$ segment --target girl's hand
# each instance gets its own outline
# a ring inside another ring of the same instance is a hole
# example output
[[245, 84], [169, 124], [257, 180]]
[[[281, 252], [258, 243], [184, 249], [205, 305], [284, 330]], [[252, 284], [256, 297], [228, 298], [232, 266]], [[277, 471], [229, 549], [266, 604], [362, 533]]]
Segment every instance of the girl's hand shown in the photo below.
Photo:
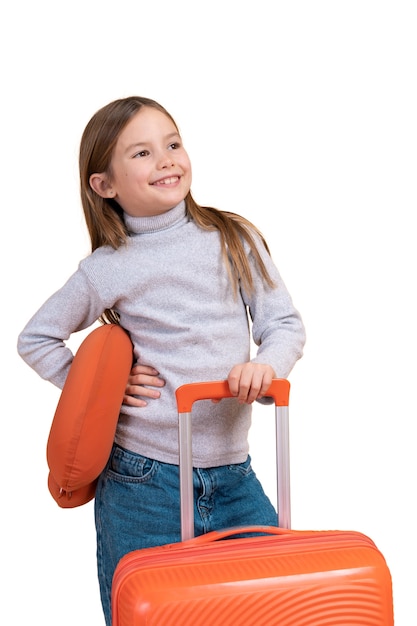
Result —
[[156, 389], [152, 389], [152, 387], [164, 387], [165, 381], [159, 377], [159, 372], [154, 368], [150, 366], [140, 365], [135, 365], [132, 369], [129, 376], [123, 400], [123, 404], [131, 406], [144, 407], [148, 404], [145, 398], [158, 399], [162, 393]]
[[235, 365], [231, 370], [228, 376], [229, 389], [232, 395], [238, 399], [239, 403], [244, 403], [251, 404], [256, 400], [261, 398], [265, 395], [269, 388], [275, 375], [273, 368], [270, 365], [250, 362]]

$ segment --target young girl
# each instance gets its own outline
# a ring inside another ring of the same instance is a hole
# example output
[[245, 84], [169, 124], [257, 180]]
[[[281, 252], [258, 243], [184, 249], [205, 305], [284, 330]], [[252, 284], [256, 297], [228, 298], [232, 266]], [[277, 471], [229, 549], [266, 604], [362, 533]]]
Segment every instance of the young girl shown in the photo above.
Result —
[[[138, 96], [113, 101], [93, 115], [82, 136], [80, 154], [81, 199], [93, 250], [59, 291], [50, 297], [24, 328], [18, 339], [18, 350], [23, 359], [43, 377], [62, 389], [74, 354], [64, 345], [71, 333], [84, 329], [98, 320], [118, 322], [129, 333], [134, 346], [135, 365], [131, 371], [110, 459], [100, 478], [95, 498], [98, 574], [106, 625], [111, 626], [111, 588], [113, 572], [120, 558], [129, 551], [180, 540], [179, 480], [178, 471], [178, 416], [174, 392], [181, 384], [198, 381], [227, 379], [233, 397], [220, 402], [200, 401], [193, 408], [193, 451], [196, 535], [220, 528], [258, 524], [277, 525], [277, 515], [251, 467], [248, 446], [248, 432], [251, 421], [251, 403], [262, 400], [274, 377], [286, 378], [302, 353], [305, 337], [302, 321], [276, 268], [261, 233], [249, 221], [235, 214], [197, 205], [191, 194], [191, 166], [176, 124], [169, 113], [155, 101]], [[250, 359], [250, 317], [257, 353]]]

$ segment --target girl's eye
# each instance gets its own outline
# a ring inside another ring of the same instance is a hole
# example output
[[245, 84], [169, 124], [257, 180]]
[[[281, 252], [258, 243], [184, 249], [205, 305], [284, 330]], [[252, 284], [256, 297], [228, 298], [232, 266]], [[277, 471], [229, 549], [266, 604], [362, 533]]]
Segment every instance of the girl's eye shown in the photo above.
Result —
[[135, 154], [134, 153], [134, 158], [138, 158], [147, 156], [149, 155], [149, 151], [147, 150], [142, 150]]
[[169, 145], [169, 149], [174, 150], [175, 150], [181, 147], [181, 146], [180, 142], [174, 142]]

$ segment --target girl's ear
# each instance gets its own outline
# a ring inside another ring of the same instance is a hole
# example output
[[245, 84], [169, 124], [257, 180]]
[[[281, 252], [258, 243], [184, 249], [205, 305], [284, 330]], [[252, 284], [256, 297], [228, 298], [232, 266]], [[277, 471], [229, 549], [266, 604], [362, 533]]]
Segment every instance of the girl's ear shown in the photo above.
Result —
[[89, 183], [91, 187], [100, 197], [105, 198], [112, 198], [115, 196], [115, 192], [112, 187], [109, 181], [106, 173], [93, 173], [89, 179]]

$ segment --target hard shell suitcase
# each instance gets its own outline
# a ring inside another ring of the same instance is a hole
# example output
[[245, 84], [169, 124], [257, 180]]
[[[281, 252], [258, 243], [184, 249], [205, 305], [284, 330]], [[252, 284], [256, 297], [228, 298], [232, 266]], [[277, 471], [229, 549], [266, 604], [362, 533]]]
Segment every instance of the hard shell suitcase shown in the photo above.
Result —
[[251, 537], [234, 538], [243, 528], [227, 529], [193, 538], [191, 426], [191, 410], [194, 402], [203, 399], [230, 397], [227, 382], [195, 383], [180, 387], [176, 393], [179, 416], [181, 512], [182, 542], [131, 552], [121, 559], [115, 572], [112, 590], [112, 626], [310, 626], [393, 626], [392, 584], [389, 569], [383, 556], [370, 538], [356, 531], [290, 531], [290, 496], [288, 412], [289, 384], [287, 380], [275, 379], [268, 393], [274, 399], [276, 410], [278, 511], [281, 527], [244, 527], [245, 532], [260, 533]]

